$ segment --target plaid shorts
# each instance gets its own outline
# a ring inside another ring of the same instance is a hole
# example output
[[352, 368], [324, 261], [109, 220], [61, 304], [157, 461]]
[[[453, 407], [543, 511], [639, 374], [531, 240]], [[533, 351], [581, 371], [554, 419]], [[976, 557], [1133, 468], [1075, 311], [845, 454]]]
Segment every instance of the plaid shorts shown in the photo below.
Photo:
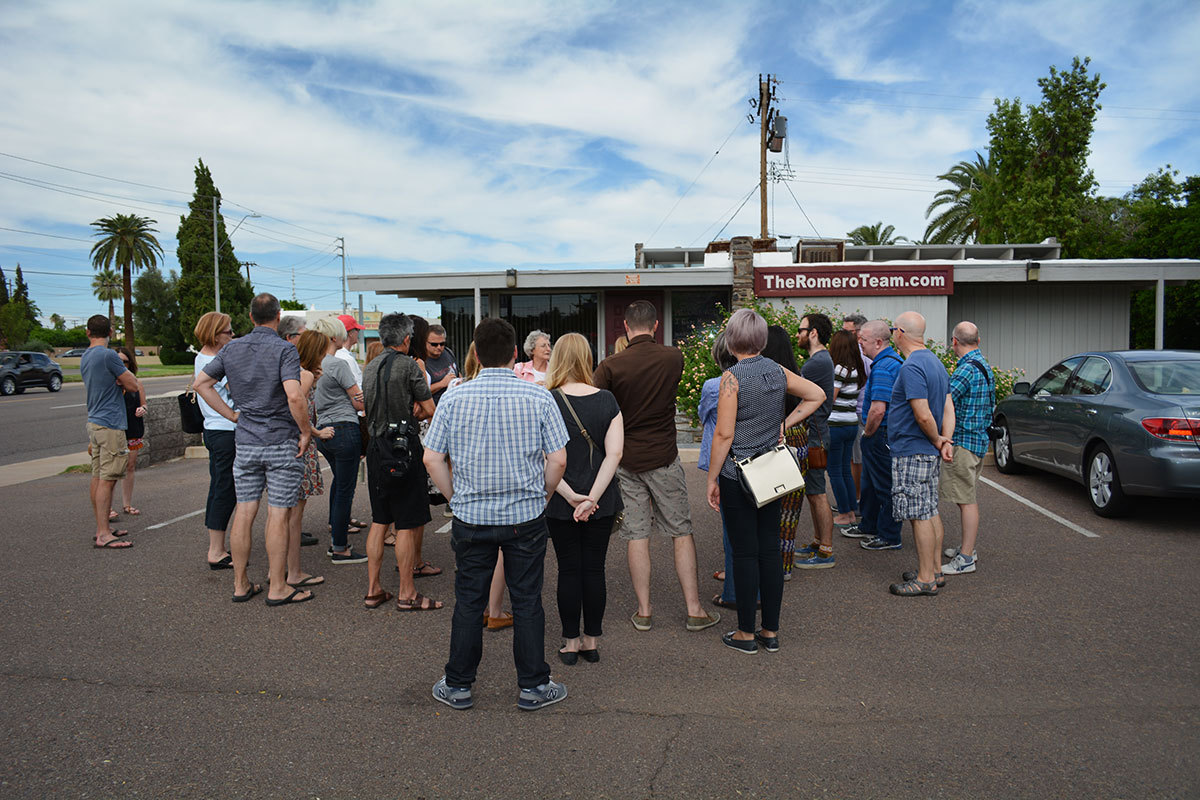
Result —
[[237, 446], [233, 469], [233, 475], [236, 498], [239, 503], [259, 502], [265, 486], [267, 490], [268, 504], [273, 507], [284, 508], [294, 507], [299, 499], [301, 481], [304, 473], [304, 459], [298, 456], [298, 441], [290, 441], [278, 445], [262, 446]]
[[893, 517], [896, 521], [913, 520], [926, 520], [938, 515], [939, 481], [941, 459], [939, 455], [918, 454], [909, 456], [892, 456], [892, 495]]

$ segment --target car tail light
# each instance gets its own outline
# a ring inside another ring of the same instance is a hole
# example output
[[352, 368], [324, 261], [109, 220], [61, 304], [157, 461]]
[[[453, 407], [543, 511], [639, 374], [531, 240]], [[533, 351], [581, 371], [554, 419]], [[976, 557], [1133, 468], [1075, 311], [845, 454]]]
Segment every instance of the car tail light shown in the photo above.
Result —
[[1200, 419], [1170, 418], [1144, 418], [1140, 424], [1151, 434], [1159, 438], [1170, 441], [1189, 442], [1195, 442], [1200, 441]]

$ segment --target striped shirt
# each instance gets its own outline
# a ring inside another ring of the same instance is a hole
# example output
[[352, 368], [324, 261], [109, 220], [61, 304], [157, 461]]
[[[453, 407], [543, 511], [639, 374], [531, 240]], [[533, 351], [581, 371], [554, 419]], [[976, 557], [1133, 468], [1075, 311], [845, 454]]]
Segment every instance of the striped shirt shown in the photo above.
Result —
[[[955, 411], [955, 426], [953, 444], [964, 448], [981, 458], [986, 452], [989, 441], [985, 431], [992, 421], [995, 402], [993, 371], [978, 348], [963, 355], [957, 362], [950, 378], [950, 392]], [[982, 366], [987, 375], [980, 368], [966, 362], [973, 362]]]
[[778, 443], [785, 412], [786, 381], [781, 367], [774, 361], [760, 355], [741, 360], [728, 370], [738, 381], [737, 416], [730, 451], [721, 469], [721, 476], [731, 479], [738, 478], [733, 460], [757, 455]]
[[453, 495], [449, 504], [456, 518], [473, 525], [516, 525], [535, 519], [545, 511], [547, 501], [544, 472], [545, 456], [565, 447], [569, 439], [564, 422], [550, 393], [544, 388], [522, 380], [508, 368], [485, 368], [473, 379], [448, 390], [437, 407], [424, 442], [425, 449], [447, 455], [452, 464]]
[[829, 420], [830, 425], [855, 424], [859, 421], [858, 404], [860, 389], [860, 381], [857, 370], [839, 365], [835, 365], [834, 376], [834, 384], [837, 394]]

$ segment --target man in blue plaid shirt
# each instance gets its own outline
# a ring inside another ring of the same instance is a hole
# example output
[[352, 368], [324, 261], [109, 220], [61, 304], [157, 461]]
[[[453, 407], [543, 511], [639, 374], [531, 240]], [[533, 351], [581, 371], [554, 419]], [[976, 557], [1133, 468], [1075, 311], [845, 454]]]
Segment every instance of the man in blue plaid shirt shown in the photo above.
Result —
[[951, 345], [958, 358], [954, 371], [950, 378], [950, 391], [955, 410], [956, 424], [953, 439], [953, 461], [944, 466], [939, 491], [940, 501], [957, 503], [960, 509], [963, 535], [961, 548], [947, 548], [944, 554], [952, 560], [942, 567], [943, 573], [949, 575], [967, 574], [977, 570], [976, 541], [980, 519], [976, 490], [988, 444], [987, 429], [992, 421], [995, 402], [995, 384], [992, 369], [979, 349], [980, 339], [977, 325], [964, 320], [954, 327]]
[[504, 572], [512, 603], [514, 636], [513, 653], [518, 676], [518, 708], [536, 710], [566, 698], [567, 688], [552, 679], [544, 655], [544, 615], [542, 594], [547, 533], [544, 510], [565, 469], [568, 432], [551, 394], [543, 387], [521, 380], [512, 370], [516, 357], [516, 334], [509, 322], [491, 317], [478, 324], [473, 340], [482, 369], [475, 378], [447, 391], [438, 406], [425, 439], [424, 463], [431, 479], [448, 500], [454, 515], [451, 538], [457, 566], [449, 659], [443, 676], [433, 687], [433, 698], [457, 710], [472, 707], [471, 689], [482, 654], [482, 628], [490, 585], [500, 549], [504, 555]]

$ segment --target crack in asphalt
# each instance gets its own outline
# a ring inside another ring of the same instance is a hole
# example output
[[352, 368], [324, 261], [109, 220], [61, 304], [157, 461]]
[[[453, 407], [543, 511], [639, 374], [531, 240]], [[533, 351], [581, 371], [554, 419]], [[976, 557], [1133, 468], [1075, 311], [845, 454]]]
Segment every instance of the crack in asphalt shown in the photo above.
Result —
[[667, 742], [663, 750], [660, 763], [651, 777], [649, 783], [649, 797], [658, 797], [657, 784], [660, 775], [667, 765], [669, 756], [674, 745], [683, 731], [684, 727], [684, 723], [687, 715], [672, 715], [670, 718], [674, 719], [677, 724], [676, 729], [674, 733]]

